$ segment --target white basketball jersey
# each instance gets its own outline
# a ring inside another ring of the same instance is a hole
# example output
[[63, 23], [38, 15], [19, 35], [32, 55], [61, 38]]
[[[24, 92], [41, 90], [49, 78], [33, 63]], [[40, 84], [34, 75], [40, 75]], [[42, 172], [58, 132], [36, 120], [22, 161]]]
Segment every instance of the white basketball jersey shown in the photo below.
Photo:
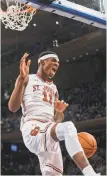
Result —
[[54, 113], [54, 107], [55, 95], [57, 91], [57, 89], [53, 82], [49, 83], [50, 82], [45, 82], [36, 74], [31, 74], [33, 75], [29, 75], [29, 80], [24, 92], [23, 98], [21, 106], [22, 106], [22, 111], [24, 119], [24, 121], [26, 121], [32, 119], [39, 119], [44, 120], [53, 121]]

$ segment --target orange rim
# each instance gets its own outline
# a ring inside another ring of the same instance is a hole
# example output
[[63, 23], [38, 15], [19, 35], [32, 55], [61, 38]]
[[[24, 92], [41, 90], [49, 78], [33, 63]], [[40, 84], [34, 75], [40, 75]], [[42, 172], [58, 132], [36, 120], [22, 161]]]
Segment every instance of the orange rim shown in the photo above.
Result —
[[27, 7], [27, 11], [29, 12], [36, 11], [36, 9], [32, 7], [27, 5], [28, 4], [24, 4], [25, 7]]

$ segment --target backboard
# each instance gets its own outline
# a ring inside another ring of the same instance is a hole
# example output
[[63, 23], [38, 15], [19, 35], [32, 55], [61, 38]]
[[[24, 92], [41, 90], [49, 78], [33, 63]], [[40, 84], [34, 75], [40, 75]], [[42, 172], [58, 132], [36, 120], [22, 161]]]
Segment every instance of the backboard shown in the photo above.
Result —
[[[106, 4], [105, 6], [106, 0], [56, 0], [51, 3], [47, 4], [41, 3], [40, 0], [16, 0], [19, 2], [23, 4], [26, 3], [30, 6], [34, 8], [49, 12], [57, 14], [61, 16], [62, 16], [73, 19], [74, 20], [80, 21], [87, 24], [95, 26], [99, 28], [106, 29], [106, 19], [105, 10]], [[17, 1], [15, 0], [5, 0], [8, 1]]]

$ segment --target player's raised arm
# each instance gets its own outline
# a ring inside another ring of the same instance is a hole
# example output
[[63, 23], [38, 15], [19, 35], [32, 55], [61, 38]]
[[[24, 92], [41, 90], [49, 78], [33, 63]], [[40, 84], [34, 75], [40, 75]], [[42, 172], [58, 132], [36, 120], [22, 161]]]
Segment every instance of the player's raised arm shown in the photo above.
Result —
[[26, 58], [27, 60], [28, 55], [26, 52], [21, 59], [20, 64], [20, 73], [16, 81], [15, 87], [11, 95], [8, 105], [9, 110], [13, 112], [15, 112], [19, 109], [21, 104], [22, 98], [24, 91], [26, 84], [27, 86], [28, 80], [30, 78], [28, 78], [30, 63], [31, 65], [31, 60], [28, 60], [27, 64], [26, 62]]

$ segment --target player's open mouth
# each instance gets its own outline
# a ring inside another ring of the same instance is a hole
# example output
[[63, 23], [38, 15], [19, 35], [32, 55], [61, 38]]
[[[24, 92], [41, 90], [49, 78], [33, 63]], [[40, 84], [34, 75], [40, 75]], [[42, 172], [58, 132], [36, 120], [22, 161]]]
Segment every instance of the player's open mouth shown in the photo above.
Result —
[[58, 68], [54, 67], [51, 69], [55, 72], [58, 70], [56, 69]]

